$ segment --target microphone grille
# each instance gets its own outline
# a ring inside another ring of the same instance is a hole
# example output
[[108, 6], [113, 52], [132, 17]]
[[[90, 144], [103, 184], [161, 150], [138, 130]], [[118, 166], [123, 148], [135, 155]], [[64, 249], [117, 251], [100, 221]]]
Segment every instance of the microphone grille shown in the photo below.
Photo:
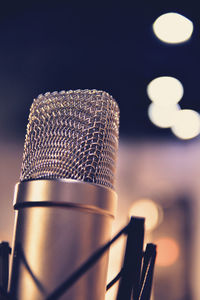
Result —
[[94, 90], [77, 90], [73, 91], [65, 91], [41, 94], [34, 100], [30, 110], [29, 121], [25, 141], [22, 168], [20, 178], [21, 181], [35, 179], [53, 179], [60, 178], [81, 180], [98, 184], [113, 188], [116, 165], [116, 159], [118, 146], [119, 124], [119, 108], [112, 96], [105, 92]]

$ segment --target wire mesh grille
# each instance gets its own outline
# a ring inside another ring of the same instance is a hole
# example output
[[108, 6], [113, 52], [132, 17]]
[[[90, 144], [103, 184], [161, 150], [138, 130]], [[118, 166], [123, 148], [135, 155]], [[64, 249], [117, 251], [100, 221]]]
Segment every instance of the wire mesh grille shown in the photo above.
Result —
[[106, 92], [94, 90], [78, 90], [74, 91], [65, 91], [41, 94], [34, 100], [30, 110], [29, 120], [25, 142], [22, 167], [20, 180], [41, 179], [70, 178], [103, 185], [113, 188], [116, 163], [116, 157], [118, 146], [119, 122], [119, 109], [117, 104], [113, 98]]

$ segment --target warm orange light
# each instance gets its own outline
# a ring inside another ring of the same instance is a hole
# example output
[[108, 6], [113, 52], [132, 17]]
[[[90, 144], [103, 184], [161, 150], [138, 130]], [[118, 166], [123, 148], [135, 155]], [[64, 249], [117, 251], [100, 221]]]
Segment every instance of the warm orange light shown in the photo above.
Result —
[[142, 198], [140, 199], [139, 199], [135, 202], [132, 205], [129, 212], [129, 216], [132, 217], [130, 216], [144, 217], [145, 219], [145, 228], [150, 231], [156, 228], [159, 223], [160, 223], [162, 216], [162, 211], [160, 207], [155, 202], [150, 199], [146, 198]]
[[180, 249], [178, 243], [173, 239], [169, 237], [165, 237], [158, 239], [155, 243], [157, 246], [157, 253], [156, 264], [159, 266], [165, 267], [173, 265], [177, 260], [179, 256], [180, 252]]

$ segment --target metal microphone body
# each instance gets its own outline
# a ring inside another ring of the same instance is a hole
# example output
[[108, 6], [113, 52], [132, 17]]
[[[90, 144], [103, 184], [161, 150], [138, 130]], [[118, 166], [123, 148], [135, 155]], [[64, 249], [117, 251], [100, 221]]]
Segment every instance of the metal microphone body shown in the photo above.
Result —
[[[9, 286], [9, 291], [15, 300], [44, 300], [94, 253], [110, 239], [112, 222], [115, 215], [117, 197], [113, 187], [114, 179], [116, 155], [118, 144], [119, 110], [115, 100], [105, 92], [93, 90], [79, 90], [75, 91], [47, 93], [36, 98], [31, 107], [25, 142], [21, 175], [20, 180], [15, 189], [14, 206], [16, 213], [12, 257], [12, 265]], [[108, 258], [108, 253], [104, 254], [84, 275], [58, 299], [65, 300], [104, 300], [105, 296]]]
[[[17, 221], [16, 225], [14, 255], [12, 271], [10, 293], [20, 300], [43, 300], [50, 294], [85, 261], [99, 248], [105, 244], [110, 239], [111, 227], [116, 208], [116, 193], [110, 189], [99, 185], [89, 183], [79, 182], [75, 180], [35, 180], [23, 182], [16, 185], [15, 201], [14, 206], [17, 211]], [[92, 300], [94, 299], [103, 300], [105, 295], [106, 278], [108, 258], [108, 253], [107, 253], [59, 299], [67, 299]]]

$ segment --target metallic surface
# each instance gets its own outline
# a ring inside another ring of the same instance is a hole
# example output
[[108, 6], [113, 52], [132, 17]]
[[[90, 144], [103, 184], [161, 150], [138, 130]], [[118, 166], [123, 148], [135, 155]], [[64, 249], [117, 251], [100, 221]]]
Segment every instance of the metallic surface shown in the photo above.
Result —
[[67, 178], [85, 181], [103, 185], [108, 187], [113, 188], [114, 184], [114, 178], [118, 145], [119, 125], [119, 109], [115, 100], [106, 92], [94, 90], [78, 90], [74, 91], [65, 91], [49, 93], [39, 96], [34, 100], [30, 110], [29, 120], [24, 148], [22, 168], [20, 181], [43, 178], [49, 179], [54, 178]]
[[[106, 187], [95, 184], [81, 182], [77, 182], [73, 180], [33, 180], [17, 184], [14, 205], [17, 210], [13, 259], [13, 264], [10, 285], [10, 292], [19, 300], [43, 300], [52, 292], [100, 247], [106, 243], [110, 238], [112, 222], [116, 207], [116, 195], [114, 191]], [[62, 300], [103, 300], [105, 296], [106, 279], [108, 256], [107, 252], [85, 275], [60, 298]]]
[[92, 211], [92, 213], [96, 213], [106, 215], [113, 217], [115, 216], [116, 202], [117, 197], [116, 192], [109, 188], [100, 185], [94, 184], [89, 184], [81, 181], [66, 179], [58, 179], [56, 180], [38, 180], [26, 181], [16, 184], [15, 188], [14, 201], [14, 208], [22, 207], [26, 205], [26, 202], [28, 202], [30, 207], [31, 202], [41, 202], [36, 205], [43, 205], [42, 202], [49, 202], [55, 206], [61, 206], [65, 207], [83, 209], [83, 210], [87, 209]]

